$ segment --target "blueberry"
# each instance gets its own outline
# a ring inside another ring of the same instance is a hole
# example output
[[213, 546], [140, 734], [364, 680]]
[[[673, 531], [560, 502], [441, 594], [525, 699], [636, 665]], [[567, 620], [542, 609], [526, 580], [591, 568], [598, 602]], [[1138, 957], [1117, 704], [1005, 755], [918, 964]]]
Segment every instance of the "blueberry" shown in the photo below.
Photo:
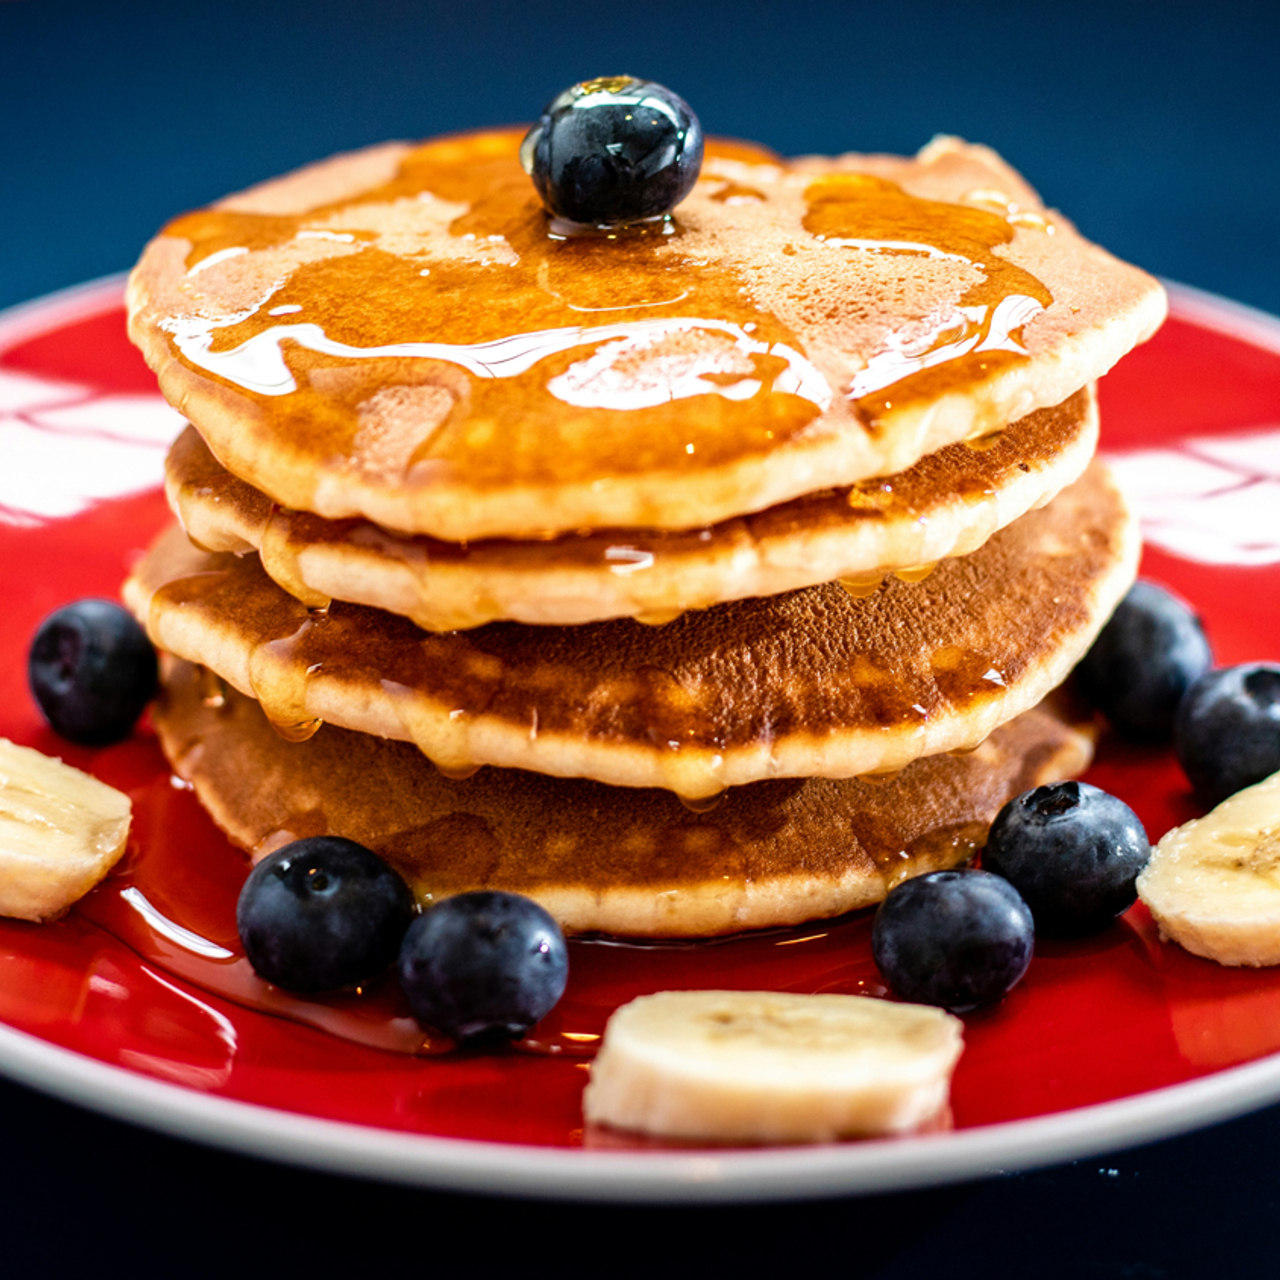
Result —
[[532, 900], [513, 893], [478, 891], [447, 898], [414, 921], [404, 939], [400, 955], [400, 981], [416, 1017], [458, 1040], [520, 1037], [554, 1007], [565, 989], [568, 971], [567, 947], [561, 930], [549, 913]]
[[1132, 809], [1116, 797], [1093, 786], [1073, 781], [1038, 787], [1007, 803], [994, 821], [982, 859], [984, 868], [1010, 881], [1030, 907], [1038, 931], [1059, 936], [1078, 936], [1102, 929], [1136, 900], [1135, 880], [1150, 858], [1150, 845], [1144, 827]]
[[1189, 686], [1212, 666], [1212, 654], [1198, 616], [1176, 596], [1152, 582], [1138, 581], [1120, 604], [1077, 669], [1077, 681], [1084, 695], [1097, 706], [1124, 737], [1139, 741], [1167, 741], [1172, 735], [1174, 718], [1179, 701]]
[[268, 855], [251, 872], [240, 894], [236, 914], [237, 927], [249, 961], [259, 976], [291, 992], [312, 993], [334, 989], [374, 976], [393, 962], [415, 911], [413, 897], [403, 880], [371, 850], [349, 839], [330, 835], [300, 839]]
[[875, 916], [872, 937], [873, 957], [893, 991], [907, 1000], [961, 1010], [1001, 998], [1021, 979], [1031, 960], [1034, 938], [1033, 920], [1028, 908], [1010, 882], [997, 876], [977, 869], [933, 872], [904, 882], [890, 892]]
[[1280, 771], [1280, 665], [1254, 663], [1216, 670], [1201, 677], [1188, 691], [1178, 709], [1174, 737], [1176, 754], [1199, 798], [1210, 808], [1239, 790]]
[[626, 76], [593, 79], [570, 87], [549, 103], [521, 146], [521, 159], [549, 212], [576, 223], [610, 226], [652, 219], [667, 213], [690, 192], [697, 178], [702, 163], [703, 137], [698, 118], [682, 99], [659, 84]]
[[37, 630], [29, 653], [28, 672], [31, 691], [51, 727], [66, 739], [85, 745], [103, 745], [125, 739], [157, 689], [157, 664], [155, 652], [143, 629], [127, 611], [108, 600], [84, 599], [61, 608], [44, 619]]

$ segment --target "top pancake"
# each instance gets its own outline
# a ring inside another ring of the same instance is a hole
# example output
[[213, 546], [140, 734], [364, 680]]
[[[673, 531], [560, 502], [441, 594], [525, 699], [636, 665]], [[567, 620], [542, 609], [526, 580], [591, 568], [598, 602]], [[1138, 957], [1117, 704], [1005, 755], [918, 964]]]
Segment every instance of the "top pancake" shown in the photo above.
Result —
[[450, 540], [537, 536], [586, 528], [692, 528], [771, 506], [807, 492], [903, 470], [927, 453], [1064, 401], [1156, 329], [1166, 308], [1159, 284], [1084, 240], [991, 151], [944, 138], [911, 159], [866, 155], [785, 162], [758, 147], [711, 143], [698, 186], [669, 223], [617, 235], [566, 235], [546, 218], [516, 156], [520, 133], [507, 131], [380, 147], [337, 158], [176, 220], [148, 247], [129, 284], [130, 329], [172, 403], [188, 415], [226, 468], [279, 503], [334, 519], [363, 516], [387, 528]]

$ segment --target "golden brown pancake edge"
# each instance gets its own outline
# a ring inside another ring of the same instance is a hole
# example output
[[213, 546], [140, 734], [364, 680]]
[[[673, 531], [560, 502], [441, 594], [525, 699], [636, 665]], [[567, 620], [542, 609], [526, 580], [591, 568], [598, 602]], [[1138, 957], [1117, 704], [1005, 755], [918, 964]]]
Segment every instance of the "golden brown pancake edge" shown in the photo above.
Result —
[[432, 635], [393, 615], [339, 603], [315, 616], [273, 584], [251, 558], [215, 557], [196, 552], [176, 530], [162, 538], [125, 586], [126, 600], [160, 648], [211, 667], [237, 688], [264, 701], [273, 722], [290, 728], [318, 719], [377, 736], [410, 739], [442, 767], [456, 771], [487, 763], [634, 787], [662, 786], [694, 799], [748, 782], [780, 777], [844, 777], [899, 769], [916, 758], [974, 745], [1057, 686], [1084, 652], [1136, 575], [1137, 525], [1101, 464], [1043, 509], [1019, 519], [970, 556], [945, 562], [924, 582], [908, 585], [891, 578], [873, 597], [855, 601], [834, 584], [689, 614], [665, 627], [641, 627], [628, 619], [569, 628], [532, 628], [501, 622], [469, 632]]
[[695, 531], [604, 530], [529, 541], [493, 540], [461, 544], [391, 533], [363, 520], [329, 521], [310, 513], [286, 511], [222, 468], [192, 426], [178, 438], [166, 461], [166, 489], [171, 507], [195, 544], [216, 552], [258, 551], [265, 570], [284, 590], [311, 607], [337, 599], [403, 614], [428, 631], [463, 629], [502, 619], [537, 625], [573, 625], [619, 617], [663, 623], [686, 611], [732, 600], [780, 593], [839, 579], [866, 593], [887, 573], [901, 571], [911, 580], [937, 561], [975, 551], [987, 538], [1080, 477], [1097, 441], [1096, 397], [1091, 386], [1052, 409], [1039, 410], [985, 442], [947, 446], [900, 475], [809, 495], [754, 515]]

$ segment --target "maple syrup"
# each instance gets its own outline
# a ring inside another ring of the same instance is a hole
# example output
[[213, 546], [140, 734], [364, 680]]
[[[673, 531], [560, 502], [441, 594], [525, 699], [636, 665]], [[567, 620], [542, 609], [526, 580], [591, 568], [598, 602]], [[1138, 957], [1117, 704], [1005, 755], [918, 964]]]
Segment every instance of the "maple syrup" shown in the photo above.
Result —
[[307, 540], [295, 537], [293, 512], [273, 504], [271, 513], [261, 531], [258, 549], [260, 559], [268, 575], [293, 597], [310, 609], [328, 609], [331, 598], [311, 588], [306, 581], [300, 566], [301, 554], [309, 544]]
[[682, 796], [678, 797], [682, 805], [691, 812], [699, 815], [709, 813], [718, 808], [723, 803], [728, 789], [705, 797], [695, 798]]
[[922, 581], [933, 573], [939, 562], [934, 561], [913, 565], [905, 566], [894, 570], [894, 575], [900, 580], [908, 584], [912, 584]]
[[878, 591], [887, 575], [883, 573], [875, 573], [862, 577], [843, 577], [838, 580], [840, 587], [854, 599], [864, 599], [873, 595]]
[[993, 251], [1013, 240], [1014, 229], [1008, 218], [989, 210], [913, 197], [886, 179], [860, 174], [837, 174], [818, 180], [807, 192], [809, 211], [804, 220], [805, 230], [824, 239], [877, 251], [876, 247], [951, 259], [978, 268], [983, 278], [965, 290], [953, 308], [939, 316], [932, 333], [914, 336], [910, 344], [892, 343], [855, 378], [851, 392], [864, 419], [873, 423], [891, 408], [932, 399], [989, 377], [1027, 355], [1020, 341], [1022, 326], [1052, 304], [1052, 294], [1033, 274]]
[[963, 442], [964, 446], [976, 453], [985, 452], [995, 447], [1000, 443], [1004, 433], [1003, 429], [998, 431], [988, 432], [968, 439]]
[[667, 610], [642, 611], [635, 614], [635, 621], [641, 625], [652, 626], [663, 626], [678, 619], [684, 613], [684, 609], [671, 609]]
[[[751, 171], [783, 173], [769, 155], [734, 144], [708, 144], [706, 174], [723, 181], [693, 213], [609, 234], [565, 233], [549, 221], [518, 161], [519, 132], [510, 131], [439, 140], [409, 149], [390, 180], [354, 196], [290, 215], [219, 208], [184, 215], [165, 230], [185, 242], [189, 312], [159, 320], [172, 351], [208, 401], [224, 404], [232, 387], [242, 429], [289, 444], [308, 509], [327, 510], [322, 484], [340, 484], [344, 467], [389, 489], [462, 478], [471, 492], [608, 483], [632, 475], [722, 468], [779, 449], [845, 402], [872, 427], [889, 408], [964, 388], [1025, 357], [1020, 328], [1053, 301], [1042, 282], [995, 251], [1013, 239], [1015, 209], [953, 204], [913, 196], [886, 179], [853, 173], [798, 179], [805, 195], [795, 234], [830, 248], [945, 264], [933, 312], [894, 332], [847, 386], [834, 386], [756, 285], [769, 262], [762, 240], [776, 192], [745, 177]], [[265, 283], [240, 308], [213, 319], [198, 303], [219, 264]], [[715, 252], [715, 236], [739, 236], [743, 250]], [[278, 565], [290, 572], [283, 540]]]

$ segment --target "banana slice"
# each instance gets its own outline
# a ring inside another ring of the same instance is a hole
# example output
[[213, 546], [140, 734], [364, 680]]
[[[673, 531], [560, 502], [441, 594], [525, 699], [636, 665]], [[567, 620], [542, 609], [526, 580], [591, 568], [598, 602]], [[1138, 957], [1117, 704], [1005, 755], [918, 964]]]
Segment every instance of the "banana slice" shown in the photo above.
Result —
[[641, 997], [619, 1008], [610, 1019], [583, 1099], [586, 1121], [668, 1137], [730, 1142], [779, 1143], [817, 1142], [911, 1130], [937, 1114], [947, 1104], [951, 1074], [962, 1049], [962, 1023], [941, 1009], [849, 995], [722, 991], [672, 991]]
[[63, 913], [106, 875], [124, 851], [131, 818], [131, 801], [125, 795], [85, 773], [37, 751], [0, 739], [0, 915], [45, 922]]
[[1232, 966], [1267, 966], [1280, 964], [1280, 777], [1280, 772], [1231, 796], [1204, 817], [1175, 828], [1158, 841], [1148, 864], [1137, 880], [1138, 895], [1147, 906], [1165, 938], [1171, 938], [1192, 953]]

